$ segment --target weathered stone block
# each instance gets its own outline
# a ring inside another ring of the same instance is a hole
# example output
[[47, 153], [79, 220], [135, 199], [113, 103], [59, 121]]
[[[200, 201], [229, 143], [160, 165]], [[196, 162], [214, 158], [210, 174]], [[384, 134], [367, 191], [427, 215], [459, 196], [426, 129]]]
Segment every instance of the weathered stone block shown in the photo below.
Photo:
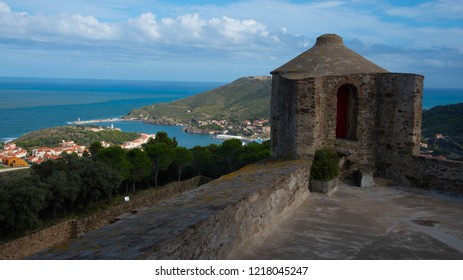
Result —
[[310, 183], [309, 188], [311, 192], [316, 192], [325, 194], [329, 195], [333, 193], [337, 185], [337, 178], [328, 181], [310, 180]]
[[375, 182], [372, 174], [369, 172], [365, 170], [359, 169], [358, 172], [358, 182], [360, 187], [364, 188], [373, 187], [375, 186]]

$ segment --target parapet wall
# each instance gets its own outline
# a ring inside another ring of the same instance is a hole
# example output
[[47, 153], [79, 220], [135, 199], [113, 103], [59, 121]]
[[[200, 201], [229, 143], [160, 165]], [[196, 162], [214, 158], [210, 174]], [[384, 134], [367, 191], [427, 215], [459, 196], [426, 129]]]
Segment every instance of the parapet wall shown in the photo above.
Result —
[[40, 251], [68, 241], [76, 237], [89, 231], [97, 229], [109, 223], [117, 220], [117, 217], [125, 213], [130, 213], [141, 207], [147, 207], [163, 199], [169, 198], [179, 193], [186, 191], [206, 182], [204, 177], [199, 176], [188, 180], [180, 182], [174, 182], [143, 196], [133, 198], [130, 202], [109, 208], [94, 215], [76, 220], [69, 220], [4, 244], [0, 245], [0, 259], [20, 259], [31, 255]]
[[415, 156], [411, 157], [404, 157], [401, 159], [398, 158], [396, 162], [386, 170], [385, 176], [398, 180], [398, 183], [404, 186], [411, 187], [415, 187], [462, 196], [463, 196], [463, 162], [446, 160], [442, 160], [434, 158], [427, 158], [419, 156]]
[[311, 160], [296, 160], [292, 161], [266, 161], [253, 164], [204, 185], [163, 201], [126, 219], [120, 220], [49, 250], [41, 252], [31, 257], [33, 259], [227, 259], [245, 243], [250, 242], [284, 213], [286, 209], [303, 201], [309, 193], [308, 184]]
[[[251, 243], [253, 238], [264, 230], [286, 209], [306, 198], [308, 194], [309, 161], [293, 161], [289, 162], [270, 163], [250, 166], [226, 180], [215, 182], [210, 193], [215, 196], [209, 207], [217, 207], [222, 210], [215, 212], [206, 219], [195, 224], [179, 235], [145, 253], [141, 258], [156, 259], [225, 259], [230, 257], [242, 244]], [[239, 193], [244, 191], [242, 198], [238, 196], [231, 201], [222, 200], [221, 196], [229, 196], [233, 190]]]

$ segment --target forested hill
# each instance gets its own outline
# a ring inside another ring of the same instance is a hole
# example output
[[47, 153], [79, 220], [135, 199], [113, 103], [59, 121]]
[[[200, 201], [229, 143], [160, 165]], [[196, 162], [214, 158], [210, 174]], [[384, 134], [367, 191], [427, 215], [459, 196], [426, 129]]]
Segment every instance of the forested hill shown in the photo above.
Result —
[[82, 145], [89, 146], [96, 141], [105, 141], [115, 145], [119, 145], [126, 141], [131, 141], [136, 139], [139, 137], [138, 133], [128, 132], [123, 132], [116, 130], [107, 129], [96, 132], [89, 130], [87, 126], [63, 126], [59, 127], [53, 127], [40, 130], [29, 133], [15, 140], [15, 143], [22, 147], [22, 148], [29, 149], [40, 147], [54, 147], [59, 145], [62, 140], [69, 141], [73, 141], [77, 144]]
[[212, 90], [208, 91], [189, 97], [168, 103], [162, 103], [148, 106], [133, 110], [125, 117], [140, 119], [150, 123], [172, 125], [177, 123], [188, 124], [193, 120], [220, 120], [225, 119], [231, 122], [240, 122], [246, 119], [268, 119], [270, 114], [271, 77], [267, 76], [258, 76], [256, 77], [246, 77], [238, 79], [233, 82]]
[[434, 107], [428, 110], [423, 110], [422, 123], [422, 133], [425, 138], [433, 137], [437, 134], [440, 133], [446, 136], [455, 137], [463, 137], [463, 103], [441, 106]]

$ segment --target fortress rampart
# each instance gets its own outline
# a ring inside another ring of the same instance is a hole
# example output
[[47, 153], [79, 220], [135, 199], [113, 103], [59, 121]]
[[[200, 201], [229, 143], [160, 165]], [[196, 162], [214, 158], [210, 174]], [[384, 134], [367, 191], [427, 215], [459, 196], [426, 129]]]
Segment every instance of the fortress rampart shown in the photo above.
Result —
[[127, 216], [141, 208], [148, 207], [164, 199], [167, 199], [181, 193], [196, 187], [207, 182], [206, 178], [199, 176], [188, 180], [180, 182], [174, 182], [143, 196], [133, 198], [130, 202], [109, 208], [96, 214], [76, 220], [69, 220], [49, 227], [39, 231], [6, 243], [0, 245], [0, 259], [21, 259], [48, 248], [65, 243], [72, 239], [84, 234], [90, 231], [95, 230], [109, 223], [117, 221], [119, 216], [123, 215]]
[[281, 217], [287, 210], [303, 201], [309, 193], [308, 185], [311, 160], [294, 160], [292, 161], [266, 161], [253, 164], [194, 189], [187, 191], [172, 198], [161, 202], [130, 217], [120, 220], [55, 247], [31, 256], [30, 259], [227, 259], [244, 244], [250, 243]]

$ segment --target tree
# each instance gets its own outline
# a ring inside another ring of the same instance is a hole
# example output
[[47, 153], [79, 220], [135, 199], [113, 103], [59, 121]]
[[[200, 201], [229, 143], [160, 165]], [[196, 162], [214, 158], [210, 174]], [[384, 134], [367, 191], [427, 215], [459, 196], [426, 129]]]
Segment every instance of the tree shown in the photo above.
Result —
[[0, 233], [3, 235], [8, 235], [11, 231], [14, 225], [15, 213], [14, 209], [10, 202], [10, 192], [6, 185], [4, 186], [3, 187], [0, 180]]
[[252, 142], [244, 146], [243, 147], [243, 152], [241, 155], [240, 160], [244, 166], [245, 165], [250, 164], [254, 162], [259, 161], [263, 159], [270, 158], [271, 156], [269, 141], [267, 141], [261, 144], [254, 142]]
[[223, 142], [221, 146], [221, 153], [222, 157], [225, 161], [228, 166], [228, 172], [231, 172], [235, 170], [239, 165], [239, 158], [240, 154], [243, 150], [241, 141], [237, 139], [231, 139]]
[[103, 197], [110, 201], [112, 197], [112, 195], [118, 192], [118, 189], [122, 182], [122, 176], [115, 170], [109, 166], [102, 163], [93, 163], [88, 166], [94, 173], [96, 178], [93, 182], [93, 186], [99, 189], [103, 195]]
[[126, 158], [126, 151], [118, 146], [115, 146], [106, 148], [100, 150], [97, 155], [98, 161], [102, 161], [115, 170], [121, 175], [123, 181], [125, 181], [129, 178], [131, 165]]
[[163, 142], [158, 143], [152, 142], [148, 142], [144, 147], [145, 150], [148, 156], [151, 161], [155, 179], [155, 187], [159, 186], [158, 185], [158, 179], [159, 173], [168, 169], [172, 162], [173, 158], [172, 153], [172, 149], [167, 144]]
[[182, 147], [175, 147], [173, 151], [173, 163], [177, 166], [178, 176], [178, 181], [180, 181], [181, 177], [184, 167], [188, 165], [191, 161], [193, 156], [192, 152], [186, 148]]
[[66, 208], [72, 206], [77, 196], [78, 191], [78, 187], [68, 180], [68, 173], [60, 170], [56, 170], [45, 180], [45, 184], [46, 184], [50, 193], [50, 197], [47, 203], [52, 212], [53, 218], [56, 218], [56, 214], [58, 210], [62, 211], [64, 216], [66, 215]]
[[127, 160], [131, 163], [131, 166], [128, 179], [132, 185], [132, 192], [135, 192], [135, 187], [137, 183], [142, 181], [149, 176], [152, 166], [150, 159], [147, 154], [140, 149], [136, 148], [127, 152], [126, 156]]
[[[6, 210], [6, 215], [0, 215], [0, 219], [2, 220], [1, 230], [5, 232], [6, 234], [16, 236], [28, 231], [38, 228], [42, 223], [39, 217], [39, 213], [46, 207], [46, 192], [39, 183], [35, 180], [39, 178], [30, 176], [23, 178], [13, 178], [4, 183], [0, 188], [6, 190], [5, 196], [7, 200], [3, 198], [0, 203], [1, 210]], [[7, 202], [9, 206], [6, 205]]]
[[200, 146], [196, 146], [191, 149], [191, 150], [193, 158], [192, 159], [191, 164], [193, 168], [196, 172], [196, 175], [206, 175], [208, 172], [208, 166], [209, 166], [212, 159], [212, 154], [209, 148], [207, 147]]
[[101, 143], [102, 142], [96, 141], [90, 145], [89, 150], [93, 158], [93, 159], [97, 159], [98, 155], [99, 152], [104, 149], [104, 148]]
[[41, 180], [44, 181], [53, 174], [54, 171], [67, 171], [68, 169], [67, 164], [66, 166], [66, 161], [62, 159], [59, 159], [54, 161], [50, 160], [46, 161], [39, 165], [33, 165], [32, 168], [33, 172], [38, 175]]
[[86, 210], [94, 203], [105, 198], [109, 201], [111, 198], [113, 193], [117, 192], [118, 187], [121, 185], [122, 179], [120, 174], [115, 170], [109, 166], [101, 162], [96, 162], [88, 161], [78, 170], [81, 180], [80, 190], [76, 202], [81, 210]]
[[166, 143], [169, 148], [173, 148], [177, 147], [178, 144], [175, 137], [172, 138], [174, 139], [169, 138], [167, 133], [162, 131], [157, 133], [155, 139], [150, 139], [150, 142], [155, 143]]

